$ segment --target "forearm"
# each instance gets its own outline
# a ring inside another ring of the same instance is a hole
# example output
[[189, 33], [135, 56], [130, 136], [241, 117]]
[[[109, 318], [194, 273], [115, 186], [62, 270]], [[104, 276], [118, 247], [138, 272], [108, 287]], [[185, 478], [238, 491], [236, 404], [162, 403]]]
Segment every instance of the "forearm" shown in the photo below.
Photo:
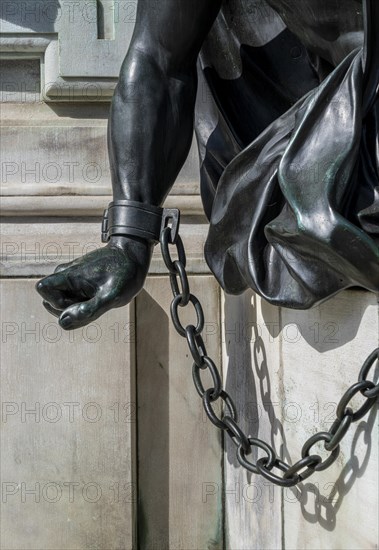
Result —
[[109, 151], [114, 199], [127, 199], [145, 202], [155, 205], [161, 205], [174, 182], [188, 154], [192, 139], [194, 110], [197, 83], [196, 72], [196, 61], [199, 50], [219, 10], [221, 0], [162, 0], [155, 2], [149, 0], [139, 0], [135, 29], [130, 47], [122, 67], [118, 84], [113, 98], [109, 123]]
[[195, 63], [190, 63], [184, 68], [171, 70], [165, 59], [155, 59], [151, 54], [133, 46], [129, 51], [122, 68], [119, 81], [113, 98], [109, 123], [109, 135], [108, 139], [114, 199], [127, 199], [145, 202], [160, 206], [174, 182], [188, 154], [192, 139], [194, 107], [197, 81]]

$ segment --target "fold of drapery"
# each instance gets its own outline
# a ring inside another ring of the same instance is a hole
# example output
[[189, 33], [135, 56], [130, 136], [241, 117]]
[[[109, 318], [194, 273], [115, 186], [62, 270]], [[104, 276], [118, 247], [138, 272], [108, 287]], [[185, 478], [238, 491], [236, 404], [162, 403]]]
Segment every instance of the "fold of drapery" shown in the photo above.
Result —
[[[238, 133], [238, 126], [230, 114], [233, 110], [233, 97], [225, 98], [224, 107], [213, 76], [208, 82], [213, 102], [212, 126], [203, 132], [207, 139], [202, 151], [202, 196], [211, 221], [205, 249], [207, 263], [224, 289], [230, 293], [239, 293], [250, 287], [273, 304], [302, 309], [321, 302], [343, 289], [358, 285], [373, 291], [379, 291], [379, 250], [377, 238], [379, 233], [378, 181], [379, 175], [379, 101], [364, 101], [366, 75], [362, 67], [363, 48], [351, 52], [336, 68], [329, 67], [328, 76], [318, 74], [316, 65], [306, 51], [301, 64], [276, 68], [266, 76], [267, 83], [279, 71], [292, 83], [295, 72], [302, 79], [298, 99], [292, 91], [268, 90], [266, 99], [260, 91], [256, 97], [262, 100], [265, 112], [258, 112], [250, 143], [246, 146], [249, 136], [246, 132]], [[285, 54], [285, 44], [297, 39], [282, 30], [269, 44], [259, 45], [267, 50], [267, 45], [275, 52], [275, 41]], [[242, 73], [242, 82], [234, 90], [232, 81], [228, 83], [232, 92], [239, 91], [247, 77]], [[259, 58], [249, 65], [257, 76]], [[363, 104], [370, 104], [369, 113], [363, 112]], [[278, 103], [270, 109], [271, 102], [279, 98]]]

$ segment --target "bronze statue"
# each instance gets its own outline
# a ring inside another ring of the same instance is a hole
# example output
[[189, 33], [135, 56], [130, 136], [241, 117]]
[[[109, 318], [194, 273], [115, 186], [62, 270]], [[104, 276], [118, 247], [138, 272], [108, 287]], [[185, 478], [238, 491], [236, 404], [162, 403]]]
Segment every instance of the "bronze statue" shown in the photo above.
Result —
[[142, 289], [159, 231], [161, 206], [188, 154], [194, 127], [199, 145], [202, 198], [210, 226], [205, 252], [208, 264], [226, 292], [239, 293], [250, 287], [273, 304], [296, 308], [308, 308], [349, 287], [356, 286], [379, 291], [379, 146], [379, 4], [378, 0], [272, 0], [252, 2], [248, 0], [139, 0], [135, 29], [113, 98], [109, 121], [109, 151], [114, 201], [108, 212], [105, 247], [57, 268], [56, 272], [36, 284], [47, 309], [59, 318], [60, 326], [70, 330], [90, 323], [109, 309], [125, 305]]

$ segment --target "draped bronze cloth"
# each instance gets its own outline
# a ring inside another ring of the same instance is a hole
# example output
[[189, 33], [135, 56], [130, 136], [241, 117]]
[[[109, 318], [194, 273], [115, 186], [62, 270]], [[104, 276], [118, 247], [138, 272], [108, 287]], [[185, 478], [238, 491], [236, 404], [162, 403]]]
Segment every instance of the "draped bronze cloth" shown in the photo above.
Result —
[[251, 3], [241, 0], [226, 1], [202, 49], [199, 59], [199, 85], [195, 123], [201, 163], [201, 194], [210, 225], [205, 251], [207, 263], [224, 289], [229, 293], [238, 294], [250, 287], [274, 305], [296, 308], [308, 308], [351, 286], [360, 286], [375, 292], [379, 290], [379, 3], [375, 0], [360, 1], [314, 0], [274, 0]]

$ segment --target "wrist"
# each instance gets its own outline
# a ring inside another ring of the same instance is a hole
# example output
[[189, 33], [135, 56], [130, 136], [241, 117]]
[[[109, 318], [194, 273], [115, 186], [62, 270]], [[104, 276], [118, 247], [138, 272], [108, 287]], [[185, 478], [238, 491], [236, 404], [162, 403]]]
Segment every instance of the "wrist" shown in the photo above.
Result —
[[180, 212], [176, 209], [163, 209], [163, 208], [136, 201], [124, 200], [117, 200], [110, 203], [108, 207], [104, 212], [102, 223], [102, 242], [108, 242], [111, 238], [117, 247], [129, 246], [130, 239], [135, 242], [145, 242], [149, 245], [157, 244], [159, 242], [162, 230], [170, 223], [171, 225], [172, 235], [176, 235], [179, 219]]
[[157, 197], [150, 196], [145, 193], [142, 193], [142, 188], [138, 190], [130, 190], [126, 193], [120, 192], [122, 193], [117, 193], [113, 192], [113, 201], [132, 201], [147, 205], [148, 206], [150, 205], [158, 208], [162, 206], [163, 198], [161, 200]]
[[115, 247], [119, 248], [123, 250], [133, 248], [140, 249], [144, 249], [147, 251], [151, 248], [153, 248], [153, 244], [147, 240], [137, 236], [129, 235], [114, 235], [109, 238], [108, 244]]
[[162, 224], [163, 208], [136, 201], [124, 200], [118, 200], [112, 201], [104, 212], [102, 224], [102, 241], [107, 242], [112, 236], [138, 237], [147, 241], [158, 243]]

